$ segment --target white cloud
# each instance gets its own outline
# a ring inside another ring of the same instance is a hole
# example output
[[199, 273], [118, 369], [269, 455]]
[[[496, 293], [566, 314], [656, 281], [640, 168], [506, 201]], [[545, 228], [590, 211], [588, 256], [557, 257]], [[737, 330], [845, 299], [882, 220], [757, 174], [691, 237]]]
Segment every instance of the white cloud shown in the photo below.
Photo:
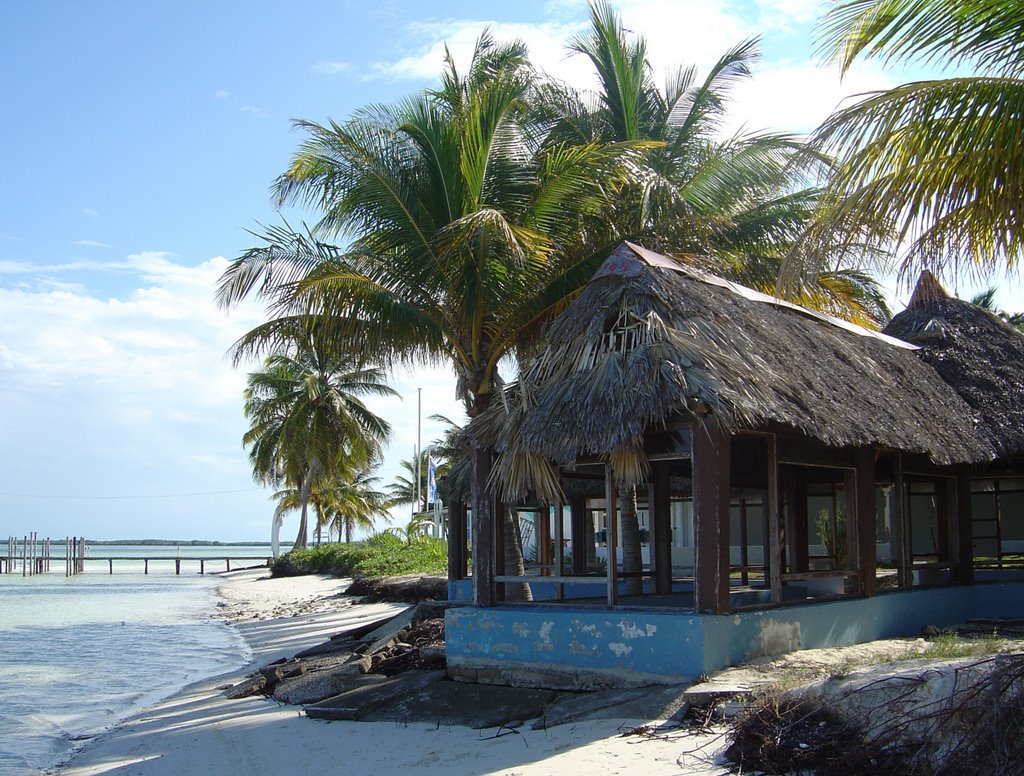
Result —
[[84, 239], [82, 240], [77, 240], [72, 242], [72, 244], [79, 246], [97, 248], [106, 248], [111, 246], [104, 243], [98, 241], [92, 240]]
[[99, 213], [95, 210], [91, 208], [86, 207], [81, 210], [81, 213], [86, 216], [92, 218], [98, 217]]
[[[489, 28], [498, 40], [521, 39], [528, 45], [532, 62], [545, 72], [579, 86], [586, 87], [597, 84], [591, 66], [584, 56], [571, 54], [566, 45], [573, 36], [587, 28], [587, 4], [574, 2], [549, 4], [549, 19], [535, 24], [498, 22], [484, 19], [451, 19], [409, 23], [404, 36], [410, 40], [405, 53], [392, 60], [375, 62], [369, 76], [394, 79], [435, 80], [441, 71], [446, 44], [458, 64], [463, 70], [471, 55], [474, 43], [485, 28]], [[642, 33], [648, 42], [648, 54], [656, 79], [660, 82], [668, 72], [682, 64], [706, 67], [714, 63], [728, 48], [758, 32], [756, 26], [730, 10], [728, 5], [707, 3], [702, 0], [622, 0], [616, 4], [627, 29]]]
[[822, 68], [808, 62], [799, 64], [759, 67], [752, 77], [735, 88], [733, 106], [730, 111], [728, 131], [732, 132], [742, 127], [754, 131], [767, 129], [805, 134], [813, 130], [834, 110], [853, 96], [874, 90], [889, 88], [896, 84], [876, 63], [859, 64], [849, 70], [841, 82], [837, 70]]
[[334, 61], [325, 61], [313, 65], [311, 69], [315, 74], [322, 75], [331, 76], [351, 71], [353, 66], [350, 62]]
[[221, 100], [228, 99], [226, 98], [230, 97], [230, 92], [222, 89], [217, 91], [214, 95], [214, 99]]
[[[0, 447], [19, 450], [18, 459], [0, 473], [0, 484], [19, 482], [18, 493], [188, 493], [253, 489], [218, 506], [232, 522], [218, 522], [205, 504], [182, 514], [182, 502], [146, 503], [145, 530], [134, 525], [132, 514], [139, 504], [115, 505], [88, 515], [84, 507], [60, 527], [38, 526], [54, 535], [79, 532], [83, 526], [110, 526], [108, 536], [147, 534], [234, 538], [263, 538], [269, 528], [271, 510], [264, 491], [255, 490], [241, 438], [246, 426], [241, 411], [245, 376], [256, 362], [233, 368], [224, 354], [239, 336], [265, 319], [260, 305], [249, 301], [225, 314], [213, 301], [215, 283], [229, 263], [221, 256], [190, 267], [165, 253], [147, 251], [112, 262], [78, 262], [43, 266], [0, 261], [0, 271], [31, 281], [14, 288], [0, 287], [0, 400], [9, 422], [0, 425]], [[424, 446], [439, 436], [445, 427], [427, 417], [438, 412], [463, 422], [462, 406], [454, 397], [455, 379], [447, 370], [402, 371], [390, 380], [403, 398], [371, 399], [367, 403], [393, 425], [393, 436], [379, 477], [385, 486], [401, 472], [399, 460], [411, 458], [417, 428], [417, 387], [423, 387], [422, 438]], [[105, 297], [60, 279], [63, 272], [117, 272], [137, 280], [132, 291]]]
[[[140, 253], [115, 262], [26, 267], [9, 262], [0, 268], [32, 280], [15, 288], [0, 287], [0, 401], [9, 411], [0, 427], [0, 447], [18, 452], [0, 474], [0, 481], [19, 484], [18, 492], [80, 494], [190, 493], [245, 489], [246, 493], [217, 504], [169, 501], [129, 503], [76, 503], [72, 515], [61, 506], [39, 502], [40, 517], [57, 536], [87, 530], [112, 536], [149, 535], [253, 538], [265, 536], [269, 513], [264, 492], [254, 487], [241, 440], [245, 425], [241, 410], [245, 371], [232, 369], [224, 353], [241, 334], [264, 319], [257, 304], [245, 303], [227, 315], [214, 304], [213, 286], [229, 262], [219, 257], [189, 267], [162, 253]], [[104, 297], [59, 279], [66, 271], [118, 272], [137, 279], [134, 290]], [[228, 522], [218, 522], [218, 513], [228, 516]]]
[[266, 111], [260, 108], [247, 104], [240, 107], [240, 112], [260, 117], [265, 117], [268, 115]]
[[804, 25], [817, 19], [823, 11], [822, 3], [818, 0], [758, 0], [757, 4], [760, 13], [759, 26], [764, 29], [777, 29], [788, 30], [797, 25]]

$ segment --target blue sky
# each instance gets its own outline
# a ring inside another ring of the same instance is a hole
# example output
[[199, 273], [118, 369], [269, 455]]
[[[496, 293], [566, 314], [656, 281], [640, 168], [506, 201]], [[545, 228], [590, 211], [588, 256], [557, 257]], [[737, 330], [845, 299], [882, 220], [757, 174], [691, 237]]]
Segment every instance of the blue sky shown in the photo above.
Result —
[[[43, 1], [0, 4], [0, 83], [5, 84], [0, 160], [4, 186], [0, 225], [0, 537], [34, 530], [53, 536], [265, 539], [271, 510], [265, 491], [253, 484], [241, 441], [244, 370], [232, 370], [223, 355], [236, 337], [262, 319], [258, 306], [244, 305], [227, 316], [212, 305], [213, 285], [228, 261], [254, 242], [247, 230], [278, 219], [267, 192], [299, 141], [290, 119], [343, 119], [366, 103], [399, 99], [436, 81], [445, 40], [461, 62], [487, 24], [499, 38], [522, 37], [540, 66], [579, 85], [592, 82], [584, 62], [566, 56], [564, 42], [586, 22], [586, 4], [578, 0], [495, 2], [194, 2], [152, 3]], [[656, 74], [678, 63], [708, 65], [730, 46], [749, 36], [762, 34], [764, 58], [754, 78], [737, 92], [733, 126], [806, 132], [844, 96], [909, 80], [907, 73], [860, 65], [843, 80], [813, 59], [812, 31], [819, 4], [805, 0], [715, 3], [680, 0], [626, 0], [618, 5], [628, 27], [646, 35]], [[433, 411], [462, 418], [448, 374], [423, 371], [393, 377], [404, 398], [374, 405], [396, 428], [382, 475], [387, 482], [398, 472], [398, 459], [409, 457], [416, 437], [416, 387], [423, 387], [424, 443], [441, 430], [425, 417]], [[997, 278], [1004, 307], [1023, 308], [1019, 283]], [[314, 215], [290, 210], [292, 223]]]

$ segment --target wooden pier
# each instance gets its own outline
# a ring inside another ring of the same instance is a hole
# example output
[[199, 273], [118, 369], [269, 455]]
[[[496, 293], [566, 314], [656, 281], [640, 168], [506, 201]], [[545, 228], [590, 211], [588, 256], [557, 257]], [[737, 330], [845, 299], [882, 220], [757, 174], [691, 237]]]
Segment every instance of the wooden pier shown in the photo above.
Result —
[[134, 556], [87, 555], [85, 538], [69, 537], [62, 542], [57, 541], [56, 546], [64, 545], [64, 554], [54, 554], [54, 543], [48, 538], [41, 540], [33, 533], [21, 538], [9, 537], [7, 541], [6, 554], [0, 555], [0, 574], [19, 574], [26, 576], [50, 572], [53, 564], [63, 564], [66, 577], [86, 572], [86, 565], [102, 568], [105, 563], [108, 574], [114, 574], [115, 565], [124, 562], [143, 563], [143, 574], [149, 575], [150, 563], [169, 565], [173, 563], [175, 575], [181, 575], [183, 567], [197, 569], [198, 574], [205, 575], [207, 567], [212, 567], [210, 573], [231, 572], [233, 562], [235, 570], [258, 567], [268, 567], [272, 561], [271, 556], [223, 556], [189, 557], [160, 555]]

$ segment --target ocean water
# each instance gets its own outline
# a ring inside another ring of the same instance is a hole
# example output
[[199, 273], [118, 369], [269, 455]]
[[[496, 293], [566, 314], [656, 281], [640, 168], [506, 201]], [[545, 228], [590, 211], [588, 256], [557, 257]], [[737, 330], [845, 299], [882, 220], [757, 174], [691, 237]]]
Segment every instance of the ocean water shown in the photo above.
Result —
[[[198, 563], [183, 562], [182, 575], [175, 575], [173, 560], [150, 565], [149, 575], [142, 575], [142, 563], [116, 562], [111, 576], [106, 563], [87, 563], [86, 572], [66, 579], [61, 562], [52, 565], [52, 573], [25, 577], [19, 574], [0, 574], [0, 772], [4, 776], [31, 773], [63, 761], [90, 738], [145, 707], [195, 681], [242, 667], [249, 659], [248, 649], [237, 631], [215, 619], [217, 577], [198, 575]], [[181, 548], [181, 557], [264, 554], [267, 548]], [[94, 547], [88, 554], [128, 556], [156, 555], [156, 548]], [[174, 557], [176, 548], [158, 548]]]

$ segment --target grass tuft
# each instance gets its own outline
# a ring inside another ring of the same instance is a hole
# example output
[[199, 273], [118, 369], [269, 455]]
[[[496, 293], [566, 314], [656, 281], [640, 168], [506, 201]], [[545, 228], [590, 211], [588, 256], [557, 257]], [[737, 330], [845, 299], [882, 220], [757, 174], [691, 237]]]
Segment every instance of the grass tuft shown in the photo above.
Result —
[[303, 550], [293, 550], [275, 561], [271, 570], [272, 576], [294, 576], [306, 574], [329, 574], [341, 577], [357, 576], [378, 577], [412, 574], [445, 574], [447, 567], [447, 542], [427, 536], [415, 536], [406, 541], [390, 533], [379, 533], [362, 542], [327, 544]]

